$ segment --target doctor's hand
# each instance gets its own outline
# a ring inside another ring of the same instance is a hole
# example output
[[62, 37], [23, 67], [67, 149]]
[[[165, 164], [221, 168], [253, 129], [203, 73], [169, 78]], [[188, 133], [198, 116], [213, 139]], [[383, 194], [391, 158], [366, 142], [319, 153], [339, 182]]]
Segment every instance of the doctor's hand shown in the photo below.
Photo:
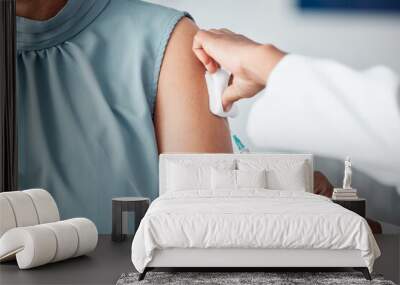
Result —
[[242, 35], [236, 34], [226, 29], [212, 29], [207, 31], [203, 30], [198, 31], [193, 40], [193, 50], [197, 57], [203, 64], [207, 70], [212, 73], [216, 72], [221, 66], [226, 70], [232, 73], [232, 76], [230, 84], [223, 94], [222, 101], [225, 110], [229, 109], [234, 102], [240, 99], [253, 97], [260, 91], [265, 88], [267, 81], [272, 70], [286, 54], [272, 45], [264, 45], [255, 42]]

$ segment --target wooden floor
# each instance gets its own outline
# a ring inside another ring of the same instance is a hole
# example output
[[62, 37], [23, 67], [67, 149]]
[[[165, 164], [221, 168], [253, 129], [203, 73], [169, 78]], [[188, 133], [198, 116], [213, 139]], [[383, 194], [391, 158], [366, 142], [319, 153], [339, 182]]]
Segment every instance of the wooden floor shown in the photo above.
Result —
[[[115, 284], [121, 274], [125, 272], [133, 272], [134, 268], [131, 262], [130, 256], [131, 238], [119, 243], [112, 242], [110, 236], [105, 235], [99, 237], [99, 242], [96, 250], [87, 256], [80, 257], [28, 270], [19, 270], [15, 262], [11, 262], [0, 264], [0, 285], [17, 284]], [[381, 249], [383, 256], [376, 261], [374, 272], [384, 274], [385, 278], [393, 281], [398, 284], [400, 280], [400, 235], [393, 234], [391, 235], [380, 235], [376, 236], [377, 241]]]

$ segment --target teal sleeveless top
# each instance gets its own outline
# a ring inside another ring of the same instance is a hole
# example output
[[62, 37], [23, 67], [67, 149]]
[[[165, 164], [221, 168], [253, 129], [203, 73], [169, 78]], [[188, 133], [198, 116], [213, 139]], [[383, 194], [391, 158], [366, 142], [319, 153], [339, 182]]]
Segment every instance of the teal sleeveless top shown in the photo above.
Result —
[[87, 217], [95, 222], [100, 233], [108, 233], [111, 229], [111, 201], [113, 197], [128, 196], [142, 196], [154, 199], [158, 194], [158, 153], [153, 122], [153, 115], [158, 78], [165, 49], [170, 35], [178, 21], [187, 14], [171, 9], [135, 0], [70, 0], [56, 16], [46, 21], [35, 21], [17, 17], [17, 72], [19, 159], [19, 188], [43, 188], [48, 190], [56, 200], [62, 218]]

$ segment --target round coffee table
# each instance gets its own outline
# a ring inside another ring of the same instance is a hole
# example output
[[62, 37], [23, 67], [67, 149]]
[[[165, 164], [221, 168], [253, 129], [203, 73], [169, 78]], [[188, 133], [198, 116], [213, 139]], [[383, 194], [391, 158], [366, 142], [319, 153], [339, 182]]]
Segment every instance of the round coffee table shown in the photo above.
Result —
[[135, 233], [150, 204], [150, 199], [143, 197], [117, 197], [112, 199], [112, 241], [123, 241], [126, 237], [126, 233], [123, 231], [128, 228], [127, 224], [128, 222], [126, 218], [127, 217], [126, 212], [134, 212], [135, 216], [135, 228], [134, 233]]

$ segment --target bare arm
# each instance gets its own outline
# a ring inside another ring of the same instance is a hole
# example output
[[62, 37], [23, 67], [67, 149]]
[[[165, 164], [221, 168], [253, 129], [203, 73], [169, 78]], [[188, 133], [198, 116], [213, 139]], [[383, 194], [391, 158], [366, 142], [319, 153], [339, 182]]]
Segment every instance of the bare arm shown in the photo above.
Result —
[[208, 96], [204, 78], [205, 69], [192, 52], [192, 46], [193, 38], [198, 29], [194, 23], [185, 17], [177, 25], [168, 44], [162, 65], [159, 80], [155, 111], [155, 126], [159, 153], [168, 152], [203, 152], [216, 153], [220, 152], [227, 153], [232, 152], [229, 128], [227, 121], [210, 113], [208, 105]]

